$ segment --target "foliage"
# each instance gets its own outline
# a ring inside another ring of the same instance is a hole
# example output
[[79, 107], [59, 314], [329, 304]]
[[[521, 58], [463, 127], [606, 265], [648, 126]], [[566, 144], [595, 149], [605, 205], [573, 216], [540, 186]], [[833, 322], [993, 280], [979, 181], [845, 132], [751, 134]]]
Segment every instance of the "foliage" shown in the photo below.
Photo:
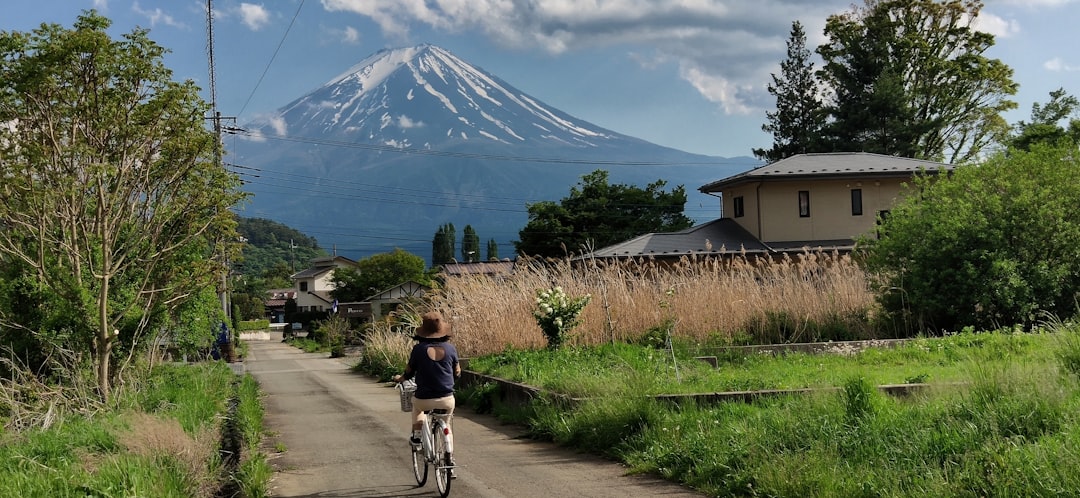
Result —
[[269, 329], [270, 322], [269, 319], [261, 319], [257, 320], [248, 320], [240, 321], [237, 328], [236, 327], [237, 332], [266, 330]]
[[794, 155], [816, 151], [825, 121], [825, 116], [818, 83], [814, 73], [814, 64], [810, 60], [811, 52], [805, 47], [806, 35], [800, 22], [793, 21], [790, 37], [787, 43], [787, 59], [781, 62], [781, 76], [773, 75], [767, 89], [776, 99], [776, 110], [766, 112], [767, 123], [762, 126], [762, 130], [773, 134], [773, 145], [771, 149], [753, 149], [754, 156], [771, 163]]
[[319, 322], [317, 327], [321, 334], [325, 345], [329, 350], [331, 357], [336, 358], [344, 356], [345, 339], [349, 331], [349, 322], [344, 317], [335, 314]]
[[109, 396], [115, 363], [153, 327], [195, 293], [220, 281], [223, 261], [236, 250], [235, 222], [229, 209], [243, 199], [238, 178], [213, 160], [218, 144], [203, 122], [208, 108], [192, 81], [175, 82], [163, 63], [164, 49], [148, 38], [146, 29], [137, 29], [115, 41], [108, 35], [109, 20], [92, 11], [80, 15], [71, 29], [47, 23], [29, 33], [0, 33], [0, 124], [0, 173], [5, 185], [0, 191], [0, 224], [5, 226], [0, 252], [28, 264], [41, 290], [55, 296], [70, 313], [63, 327], [75, 333], [69, 346], [89, 350], [94, 359], [100, 396]]
[[[752, 402], [662, 404], [648, 398], [648, 394], [677, 392], [694, 393], [739, 390], [708, 377], [693, 385], [680, 386], [656, 367], [655, 351], [621, 345], [524, 352], [510, 351], [472, 359], [470, 369], [586, 398], [570, 406], [533, 402], [530, 432], [536, 436], [619, 459], [634, 472], [652, 473], [687, 485], [710, 496], [1034, 496], [1068, 494], [1080, 484], [1075, 438], [1080, 430], [1078, 383], [1060, 378], [1053, 358], [1058, 334], [1017, 334], [1009, 332], [971, 332], [940, 338], [912, 340], [894, 349], [869, 349], [859, 353], [778, 356], [749, 354], [713, 369], [685, 363], [687, 379], [708, 371], [715, 375], [744, 374], [749, 380], [800, 364], [790, 383], [817, 385], [807, 377], [839, 370], [830, 384], [841, 388], [807, 395], [761, 397]], [[889, 398], [872, 386], [922, 370], [942, 386], [902, 398]], [[605, 376], [589, 390], [568, 391], [598, 374]], [[512, 370], [529, 370], [528, 378], [501, 375]], [[955, 370], [956, 376], [936, 375], [943, 367]], [[769, 389], [772, 383], [749, 389]]]
[[592, 297], [588, 294], [576, 298], [568, 296], [560, 286], [549, 289], [541, 289], [537, 291], [536, 307], [533, 313], [537, 323], [546, 337], [549, 349], [558, 349], [565, 341], [569, 333], [578, 323], [580, 314]]
[[126, 379], [139, 387], [118, 393], [112, 411], [89, 416], [66, 414], [48, 429], [35, 429], [5, 436], [5, 444], [0, 445], [0, 496], [151, 496], [214, 497], [222, 484], [221, 463], [218, 450], [220, 425], [235, 376], [225, 364], [214, 362], [195, 365], [161, 365], [140, 376]]
[[[316, 239], [286, 225], [268, 219], [237, 217], [237, 233], [245, 239], [240, 259], [234, 263], [234, 270], [248, 277], [261, 278], [267, 280], [274, 280], [282, 275], [287, 279], [288, 275], [306, 267], [309, 261], [314, 258], [327, 256], [326, 251], [319, 246]], [[284, 272], [278, 269], [279, 264], [285, 266]]]
[[331, 280], [335, 287], [331, 294], [341, 302], [359, 302], [402, 283], [413, 281], [427, 285], [430, 281], [425, 272], [425, 259], [397, 247], [392, 252], [375, 254], [358, 261], [355, 268], [339, 268], [334, 270]]
[[1007, 97], [1016, 93], [1017, 85], [1012, 80], [1012, 70], [999, 60], [987, 58], [984, 54], [994, 43], [993, 35], [972, 28], [982, 7], [979, 1], [889, 0], [866, 0], [865, 7], [828, 17], [825, 29], [826, 43], [816, 49], [825, 62], [818, 74], [831, 95], [825, 102], [830, 121], [824, 130], [823, 151], [859, 151], [943, 161], [956, 164], [976, 159], [985, 147], [1000, 139], [1008, 128], [1000, 114], [1016, 107]]
[[[1050, 145], [1065, 145], [1070, 144], [1074, 146], [1080, 145], [1080, 120], [1077, 116], [1077, 111], [1080, 106], [1080, 100], [1073, 96], [1069, 95], [1060, 88], [1050, 92], [1050, 100], [1045, 104], [1034, 103], [1030, 122], [1021, 121], [1015, 125], [1016, 134], [1009, 142], [1012, 147], [1030, 151], [1034, 144], [1039, 143]], [[1060, 125], [1064, 119], [1069, 119], [1067, 128]]]
[[220, 325], [226, 318], [218, 297], [213, 288], [204, 288], [192, 299], [187, 301], [177, 311], [175, 320], [168, 329], [168, 339], [172, 346], [182, 355], [191, 359], [206, 358], [216, 339]]
[[866, 268], [878, 278], [878, 298], [885, 311], [907, 326], [935, 330], [958, 330], [966, 326], [985, 328], [1014, 324], [1029, 326], [1046, 314], [1054, 316], [1074, 316], [1080, 287], [1080, 160], [1073, 146], [1053, 148], [1039, 145], [1030, 152], [1016, 150], [997, 155], [984, 164], [957, 168], [951, 176], [917, 181], [918, 195], [908, 195], [882, 224], [880, 240], [864, 240]]
[[456, 244], [456, 232], [453, 224], [447, 223], [438, 228], [433, 238], [432, 257], [432, 265], [436, 266], [448, 263], [454, 260], [454, 256]]
[[691, 227], [692, 221], [682, 213], [686, 200], [685, 187], [679, 186], [664, 192], [666, 182], [659, 180], [643, 188], [621, 184], [609, 184], [607, 171], [597, 170], [582, 177], [581, 181], [571, 189], [570, 194], [558, 203], [543, 201], [528, 205], [529, 221], [519, 233], [520, 240], [514, 243], [517, 253], [528, 256], [561, 257], [586, 247], [603, 247], [647, 233], [676, 231]]
[[498, 246], [497, 242], [493, 239], [489, 239], [487, 243], [486, 254], [485, 260], [490, 261], [496, 261], [499, 259]]
[[461, 249], [461, 262], [475, 262], [480, 260], [480, 248], [479, 237], [474, 228], [470, 225], [466, 225], [463, 231], [463, 237]]

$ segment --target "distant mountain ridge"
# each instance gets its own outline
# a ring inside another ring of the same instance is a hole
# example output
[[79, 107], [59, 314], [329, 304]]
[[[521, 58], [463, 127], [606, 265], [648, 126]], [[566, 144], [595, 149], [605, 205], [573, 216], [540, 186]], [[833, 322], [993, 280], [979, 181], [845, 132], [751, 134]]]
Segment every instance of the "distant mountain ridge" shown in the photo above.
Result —
[[[719, 214], [716, 198], [701, 199], [698, 186], [756, 166], [752, 158], [727, 159], [690, 154], [601, 128], [554, 108], [435, 45], [424, 45], [376, 52], [313, 91], [289, 103], [271, 116], [243, 126], [250, 139], [236, 141], [228, 160], [240, 165], [254, 199], [244, 214], [277, 220], [316, 236], [324, 247], [340, 244], [343, 253], [357, 258], [399, 247], [430, 258], [430, 239], [440, 224], [472, 225], [484, 241], [492, 237], [500, 244], [500, 256], [513, 257], [512, 242], [527, 221], [526, 204], [540, 200], [559, 201], [586, 174], [597, 169], [607, 170], [613, 183], [643, 185], [663, 178], [670, 188], [684, 184], [697, 220], [709, 219], [706, 202]], [[304, 227], [320, 227], [334, 237]], [[387, 233], [381, 240], [371, 234]]]

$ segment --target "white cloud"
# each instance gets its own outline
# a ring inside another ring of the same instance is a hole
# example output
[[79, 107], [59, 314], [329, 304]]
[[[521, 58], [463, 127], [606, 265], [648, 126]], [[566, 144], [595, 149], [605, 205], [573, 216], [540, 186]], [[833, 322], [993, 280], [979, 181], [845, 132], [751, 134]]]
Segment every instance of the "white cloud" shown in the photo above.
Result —
[[344, 30], [343, 37], [343, 41], [350, 44], [355, 44], [359, 43], [360, 39], [360, 35], [357, 29], [356, 29], [351, 26], [347, 26]]
[[[169, 14], [165, 12], [160, 8], [156, 8], [149, 10], [143, 10], [137, 1], [132, 4], [132, 11], [141, 16], [145, 17], [149, 20], [151, 27], [162, 24], [174, 27], [187, 29], [187, 25], [177, 20]], [[100, 0], [103, 4], [105, 0]]]
[[980, 13], [978, 17], [970, 25], [975, 29], [993, 35], [997, 38], [1007, 38], [1019, 34], [1021, 30], [1018, 22], [1014, 20], [1007, 20], [996, 15], [985, 12]]
[[1043, 63], [1043, 67], [1049, 71], [1058, 72], [1067, 72], [1080, 71], [1080, 66], [1066, 64], [1060, 57], [1056, 57]]
[[257, 31], [270, 23], [270, 14], [263, 6], [249, 3], [241, 3], [237, 8], [237, 12], [243, 24], [253, 31]]
[[107, 0], [94, 0], [93, 3], [93, 8], [104, 11], [108, 9], [108, 4]]
[[402, 115], [397, 118], [397, 124], [399, 128], [406, 129], [422, 127], [424, 126], [424, 123], [419, 121], [415, 121], [404, 115]]
[[[320, 0], [324, 9], [333, 12], [347, 12], [369, 17], [388, 36], [409, 44], [409, 26], [423, 26], [452, 33], [479, 32], [503, 47], [522, 50], [539, 50], [552, 54], [601, 47], [626, 47], [626, 55], [646, 69], [679, 68], [679, 75], [728, 114], [743, 114], [770, 107], [776, 102], [766, 91], [769, 74], [777, 72], [785, 55], [792, 22], [798, 19], [803, 25], [810, 50], [824, 42], [823, 27], [828, 16], [852, 10], [852, 6], [863, 3], [849, 0], [760, 0], [750, 1], [698, 0]], [[982, 11], [976, 27], [1002, 38], [1019, 33], [1019, 23]]]

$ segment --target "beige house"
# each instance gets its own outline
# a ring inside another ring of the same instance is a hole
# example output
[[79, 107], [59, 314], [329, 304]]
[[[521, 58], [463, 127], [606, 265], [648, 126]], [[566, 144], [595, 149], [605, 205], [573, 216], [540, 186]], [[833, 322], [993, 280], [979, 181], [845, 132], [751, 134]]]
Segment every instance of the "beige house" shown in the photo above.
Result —
[[669, 258], [690, 255], [720, 255], [728, 253], [771, 254], [802, 251], [807, 249], [850, 250], [858, 237], [872, 232], [879, 216], [884, 216], [904, 193], [905, 188], [919, 172], [934, 174], [954, 169], [950, 165], [929, 161], [867, 153], [819, 153], [798, 155], [701, 186], [698, 191], [720, 198], [720, 218], [679, 232], [647, 234], [619, 244], [600, 249], [585, 257], [616, 258], [652, 257]]
[[294, 274], [290, 277], [294, 284], [297, 311], [326, 311], [332, 308], [334, 300], [330, 293], [335, 289], [331, 279], [333, 270], [344, 267], [357, 267], [357, 262], [341, 256], [330, 256], [328, 257], [315, 258], [311, 260], [311, 267]]

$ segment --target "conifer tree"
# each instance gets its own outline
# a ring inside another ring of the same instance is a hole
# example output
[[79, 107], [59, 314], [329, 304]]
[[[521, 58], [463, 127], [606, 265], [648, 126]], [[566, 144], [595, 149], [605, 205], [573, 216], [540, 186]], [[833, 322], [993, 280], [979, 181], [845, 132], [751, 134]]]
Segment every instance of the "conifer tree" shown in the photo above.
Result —
[[471, 225], [466, 225], [463, 231], [463, 239], [461, 247], [462, 261], [465, 262], [474, 262], [479, 261], [480, 255], [480, 244], [478, 235]]
[[790, 38], [787, 43], [787, 59], [781, 63], [781, 74], [772, 74], [772, 83], [768, 85], [768, 92], [776, 97], [776, 110], [765, 113], [768, 121], [761, 130], [771, 133], [774, 139], [772, 149], [754, 149], [753, 153], [758, 158], [771, 163], [797, 154], [821, 151], [820, 134], [824, 124], [825, 116], [819, 94], [819, 86], [814, 73], [814, 63], [810, 60], [811, 51], [806, 48], [806, 35], [800, 22], [796, 21], [792, 23]]

